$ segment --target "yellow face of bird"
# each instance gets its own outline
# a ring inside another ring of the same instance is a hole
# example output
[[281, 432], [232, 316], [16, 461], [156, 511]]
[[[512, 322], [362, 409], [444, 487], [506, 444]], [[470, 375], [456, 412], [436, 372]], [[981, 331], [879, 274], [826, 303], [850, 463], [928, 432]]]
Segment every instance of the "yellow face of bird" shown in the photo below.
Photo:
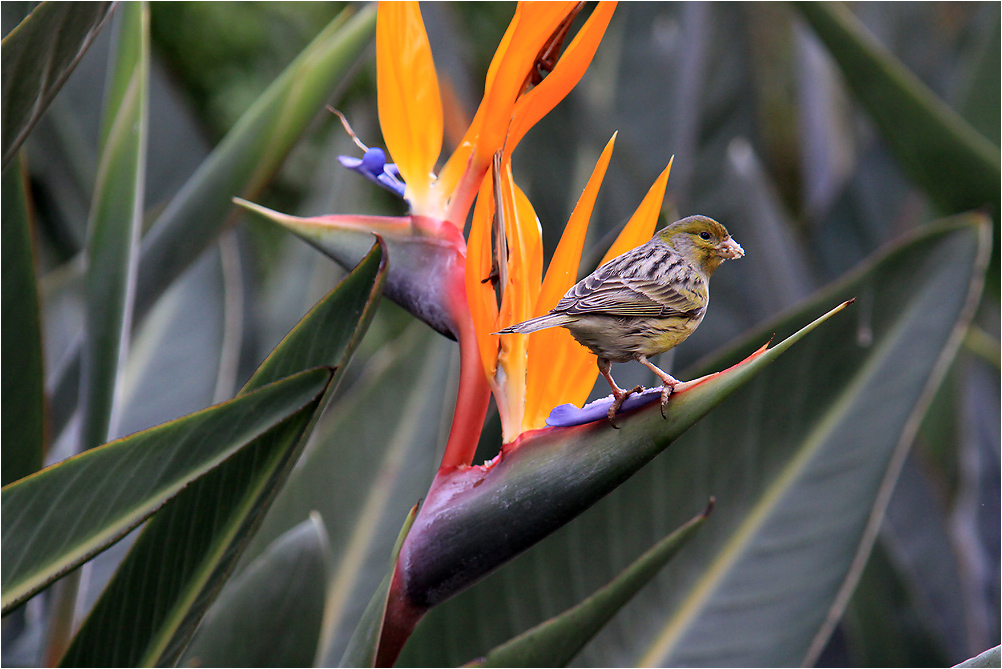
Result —
[[658, 237], [673, 248], [708, 277], [713, 273], [723, 260], [743, 257], [744, 252], [741, 246], [731, 238], [725, 227], [716, 221], [707, 217], [698, 215], [688, 217], [670, 224], [657, 233]]

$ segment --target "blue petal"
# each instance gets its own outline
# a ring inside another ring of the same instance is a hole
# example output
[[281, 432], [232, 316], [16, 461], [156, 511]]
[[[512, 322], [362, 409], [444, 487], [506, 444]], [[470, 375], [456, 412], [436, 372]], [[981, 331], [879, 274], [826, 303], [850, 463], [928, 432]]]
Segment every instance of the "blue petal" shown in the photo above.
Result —
[[399, 170], [395, 164], [386, 162], [385, 152], [379, 148], [368, 148], [362, 158], [358, 158], [343, 155], [338, 157], [339, 162], [345, 167], [359, 173], [369, 180], [393, 192], [403, 199], [406, 188], [405, 183], [401, 180]]
[[[552, 409], [546, 421], [547, 425], [553, 427], [566, 427], [580, 425], [598, 420], [607, 418], [608, 410], [614, 401], [614, 397], [610, 395], [594, 401], [580, 408], [572, 404], [563, 404]], [[646, 389], [637, 394], [631, 394], [625, 401], [617, 414], [639, 408], [660, 399], [661, 393], [661, 387]]]

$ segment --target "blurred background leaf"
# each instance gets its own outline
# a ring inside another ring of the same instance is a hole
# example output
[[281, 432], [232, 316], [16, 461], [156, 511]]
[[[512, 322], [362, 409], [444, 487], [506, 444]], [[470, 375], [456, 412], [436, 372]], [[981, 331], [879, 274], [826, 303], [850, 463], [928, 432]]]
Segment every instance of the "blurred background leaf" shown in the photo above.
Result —
[[44, 445], [44, 409], [42, 340], [37, 282], [34, 231], [28, 208], [25, 178], [20, 159], [16, 157], [10, 169], [3, 173], [2, 181], [3, 213], [2, 217], [3, 271], [2, 321], [3, 325], [3, 402], [2, 406], [3, 440], [7, 445], [2, 451], [2, 484], [6, 485], [41, 468]]
[[320, 515], [314, 512], [305, 520], [280, 536], [237, 577], [230, 581], [198, 630], [180, 662], [179, 666], [312, 667], [323, 620], [330, 546]]
[[993, 204], [991, 214], [997, 218], [1002, 175], [999, 159], [999, 147], [980, 134], [957, 113], [940, 100], [871, 36], [845, 5], [839, 2], [797, 3], [798, 8], [831, 52], [856, 97], [865, 107], [894, 151], [899, 163], [944, 213], [955, 213]]
[[5, 34], [2, 45], [2, 84], [3, 94], [2, 117], [2, 164], [4, 171], [16, 152], [41, 115], [73, 70], [105, 22], [113, 5], [109, 2], [79, 3], [43, 2], [9, 34]]
[[143, 189], [145, 182], [149, 52], [149, 11], [146, 3], [125, 4], [116, 17], [116, 49], [106, 90], [97, 176], [87, 229], [83, 355], [82, 366], [82, 407], [81, 449], [89, 449], [106, 442], [114, 428], [117, 398], [121, 398], [119, 387], [130, 335], [135, 289], [138, 247], [142, 223]]

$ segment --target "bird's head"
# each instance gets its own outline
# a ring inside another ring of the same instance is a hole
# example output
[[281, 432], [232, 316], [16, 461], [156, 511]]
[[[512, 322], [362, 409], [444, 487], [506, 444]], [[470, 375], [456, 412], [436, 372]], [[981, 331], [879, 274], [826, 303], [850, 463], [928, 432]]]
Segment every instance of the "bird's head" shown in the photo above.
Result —
[[716, 221], [704, 216], [696, 215], [684, 218], [668, 225], [659, 231], [656, 236], [673, 248], [708, 277], [714, 272], [723, 260], [743, 257], [744, 252], [741, 246], [731, 238], [725, 227]]

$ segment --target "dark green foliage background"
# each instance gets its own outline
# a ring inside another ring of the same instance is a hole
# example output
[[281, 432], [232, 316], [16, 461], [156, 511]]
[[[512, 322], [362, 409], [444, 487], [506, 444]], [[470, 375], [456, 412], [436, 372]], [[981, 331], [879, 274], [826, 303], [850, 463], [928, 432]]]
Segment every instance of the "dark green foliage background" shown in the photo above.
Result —
[[[589, 233], [584, 272], [591, 270], [672, 154], [675, 160], [663, 214], [666, 220], [699, 212], [722, 221], [749, 252], [743, 261], [726, 265], [714, 279], [714, 303], [698, 333], [660, 362], [678, 371], [813, 294], [880, 248], [949, 212], [909, 179], [906, 167], [795, 7], [774, 3], [623, 3], [587, 75], [566, 101], [529, 133], [514, 158], [515, 177], [536, 208], [549, 254], [604, 143], [618, 130], [616, 148]], [[843, 619], [819, 659], [819, 666], [939, 666], [956, 663], [1000, 643], [999, 275], [996, 255], [974, 325], [929, 410], [894, 493], [874, 551]], [[345, 274], [291, 234], [242, 218], [201, 255], [134, 328], [120, 434], [155, 425], [231, 397], [299, 318]], [[149, 226], [198, 165], [268, 85], [343, 7], [343, 3], [178, 3], [151, 3], [150, 125], [144, 223]], [[24, 145], [40, 290], [48, 412], [46, 463], [66, 457], [74, 451], [72, 408], [53, 393], [81, 324], [80, 263], [95, 176], [104, 83], [113, 33], [105, 27]], [[1000, 4], [983, 3], [856, 3], [851, 9], [875, 37], [941, 99], [998, 148], [1000, 125]], [[341, 384], [348, 408], [332, 411], [318, 433], [378, 430], [380, 443], [393, 441], [393, 426], [347, 427], [347, 416], [411, 411], [423, 440], [441, 447], [449, 416], [451, 347], [390, 302], [383, 301]], [[338, 153], [358, 153], [332, 114], [320, 113], [256, 201], [289, 214], [401, 213], [401, 203], [337, 166]], [[486, 70], [515, 3], [429, 3], [422, 8], [440, 73], [456, 93], [460, 116], [473, 116]], [[347, 115], [363, 142], [379, 146], [372, 48], [331, 101]], [[36, 666], [41, 660], [43, 599], [3, 620], [3, 664]], [[83, 593], [89, 607], [123, 555], [128, 540], [95, 559]], [[339, 511], [289, 496], [276, 500], [276, 514], [321, 510], [335, 545]], [[395, 395], [398, 368], [445, 399], [444, 405]], [[269, 515], [237, 573], [288, 527]], [[7, 35], [31, 3], [3, 3], [3, 34]], [[493, 416], [480, 446], [484, 459], [496, 453], [500, 437]], [[620, 384], [651, 383], [639, 365], [615, 370]], [[436, 458], [426, 450], [405, 456], [430, 476]], [[423, 492], [402, 489], [393, 503], [407, 508]], [[382, 561], [397, 529], [366, 555]], [[998, 199], [985, 201], [998, 244]], [[5, 394], [12, 361], [4, 328]], [[290, 475], [290, 486], [311, 476], [300, 469]], [[325, 463], [325, 454], [315, 449], [303, 457]], [[5, 258], [4, 319], [9, 301]], [[410, 355], [425, 365], [407, 367]]]

